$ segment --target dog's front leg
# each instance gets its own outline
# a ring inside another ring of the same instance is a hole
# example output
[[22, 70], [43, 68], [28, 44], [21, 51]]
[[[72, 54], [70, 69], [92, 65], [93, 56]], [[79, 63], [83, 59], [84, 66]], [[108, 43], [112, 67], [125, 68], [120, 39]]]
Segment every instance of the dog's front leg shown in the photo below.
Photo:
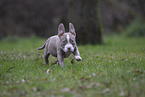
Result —
[[73, 53], [75, 57], [76, 60], [78, 61], [82, 60], [82, 57], [81, 59], [80, 54], [78, 50], [78, 49], [77, 45]]
[[64, 58], [62, 54], [62, 52], [59, 48], [57, 51], [57, 56], [59, 65], [63, 67], [64, 65], [65, 67]]

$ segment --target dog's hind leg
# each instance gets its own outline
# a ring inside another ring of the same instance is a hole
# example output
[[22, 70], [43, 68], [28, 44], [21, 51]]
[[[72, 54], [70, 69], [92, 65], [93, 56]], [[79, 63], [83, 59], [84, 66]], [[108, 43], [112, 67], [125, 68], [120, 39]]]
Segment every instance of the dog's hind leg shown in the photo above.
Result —
[[49, 64], [49, 59], [48, 58], [50, 54], [48, 53], [46, 54], [44, 54], [44, 62], [45, 64]]
[[[44, 54], [44, 63], [47, 64], [49, 63], [49, 59], [48, 59], [50, 54], [49, 51], [47, 47], [45, 47]], [[46, 44], [46, 46], [47, 46], [47, 45]]]
[[44, 62], [45, 64], [49, 64], [49, 59], [48, 58], [50, 54], [48, 53], [44, 53]]

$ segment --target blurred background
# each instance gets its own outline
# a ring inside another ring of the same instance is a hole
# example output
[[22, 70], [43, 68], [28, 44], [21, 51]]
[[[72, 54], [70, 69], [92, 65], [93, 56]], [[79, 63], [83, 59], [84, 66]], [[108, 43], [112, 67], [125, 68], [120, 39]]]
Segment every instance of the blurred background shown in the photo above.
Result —
[[53, 35], [57, 34], [57, 28], [59, 24], [60, 23], [64, 23], [66, 30], [67, 32], [68, 30], [68, 26], [69, 22], [73, 23], [75, 27], [77, 35], [77, 42], [80, 44], [99, 44], [103, 43], [103, 36], [105, 35], [116, 34], [123, 35], [129, 37], [145, 37], [145, 0], [0, 0], [0, 40], [1, 40], [7, 37], [26, 37], [35, 36], [45, 38], [47, 38]]

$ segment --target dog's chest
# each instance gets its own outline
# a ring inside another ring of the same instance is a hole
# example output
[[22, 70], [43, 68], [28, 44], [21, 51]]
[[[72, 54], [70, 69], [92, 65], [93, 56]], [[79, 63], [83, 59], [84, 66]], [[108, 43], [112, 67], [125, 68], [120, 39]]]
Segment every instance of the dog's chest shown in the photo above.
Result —
[[65, 53], [64, 53], [63, 57], [65, 58], [69, 57], [72, 53], [73, 52], [67, 52]]

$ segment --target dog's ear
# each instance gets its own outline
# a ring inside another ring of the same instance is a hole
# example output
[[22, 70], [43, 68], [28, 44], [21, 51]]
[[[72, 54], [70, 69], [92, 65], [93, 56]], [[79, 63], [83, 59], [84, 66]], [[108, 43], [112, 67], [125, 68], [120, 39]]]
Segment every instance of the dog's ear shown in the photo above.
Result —
[[65, 33], [65, 29], [63, 23], [61, 23], [58, 27], [58, 36], [60, 37]]
[[75, 36], [76, 36], [75, 29], [72, 23], [69, 23], [69, 32], [71, 33]]

